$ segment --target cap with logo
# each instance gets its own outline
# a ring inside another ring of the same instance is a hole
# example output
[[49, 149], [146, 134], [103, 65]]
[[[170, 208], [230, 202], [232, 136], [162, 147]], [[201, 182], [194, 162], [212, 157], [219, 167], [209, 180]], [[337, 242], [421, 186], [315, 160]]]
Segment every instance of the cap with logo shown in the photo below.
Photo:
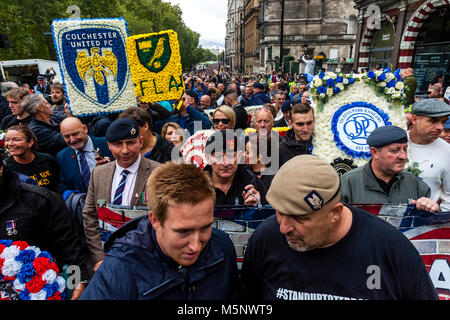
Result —
[[433, 117], [437, 117], [446, 116], [450, 115], [450, 105], [436, 98], [432, 98], [428, 99], [423, 99], [416, 102], [412, 105], [411, 113], [414, 115]]
[[394, 143], [407, 143], [408, 139], [407, 134], [405, 130], [399, 127], [391, 125], [383, 126], [377, 128], [371, 133], [367, 139], [367, 143], [370, 147], [374, 147], [378, 148]]
[[291, 159], [282, 166], [274, 177], [268, 192], [266, 198], [270, 205], [278, 212], [288, 215], [305, 215], [321, 209], [325, 205], [332, 200], [338, 195], [340, 187], [340, 180], [338, 174], [330, 164], [324, 160], [316, 156], [310, 155], [300, 155]]
[[137, 123], [133, 119], [127, 118], [116, 119], [108, 128], [105, 137], [108, 142], [112, 142], [120, 140], [131, 139], [135, 138], [139, 136], [139, 127]]

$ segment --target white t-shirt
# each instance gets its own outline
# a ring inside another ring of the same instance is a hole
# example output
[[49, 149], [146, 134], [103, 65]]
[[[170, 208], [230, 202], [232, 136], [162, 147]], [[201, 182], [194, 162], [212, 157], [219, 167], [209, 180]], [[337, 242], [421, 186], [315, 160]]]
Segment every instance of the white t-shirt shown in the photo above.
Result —
[[450, 211], [450, 145], [440, 138], [438, 138], [435, 142], [425, 145], [421, 145], [409, 142], [410, 158], [411, 163], [417, 162], [419, 165], [419, 169], [423, 172], [418, 175], [431, 188], [431, 199], [436, 202], [440, 197], [442, 200], [440, 207], [441, 211]]

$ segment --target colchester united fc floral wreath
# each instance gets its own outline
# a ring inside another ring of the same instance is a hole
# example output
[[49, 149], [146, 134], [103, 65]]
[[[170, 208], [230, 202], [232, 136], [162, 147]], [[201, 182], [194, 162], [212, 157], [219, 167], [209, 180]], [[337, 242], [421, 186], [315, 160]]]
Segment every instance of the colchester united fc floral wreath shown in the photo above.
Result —
[[315, 112], [315, 119], [316, 123], [313, 138], [313, 153], [327, 160], [336, 167], [347, 169], [337, 172], [341, 174], [357, 166], [365, 165], [370, 157], [370, 148], [366, 142], [367, 138], [376, 127], [387, 125], [394, 125], [406, 129], [406, 121], [403, 107], [405, 96], [405, 88], [399, 70], [392, 72], [388, 67], [383, 70], [377, 70], [362, 74], [339, 74], [331, 72], [322, 72], [315, 76], [310, 84], [310, 91], [312, 98], [312, 106]]
[[59, 272], [58, 267], [49, 253], [34, 246], [30, 246], [27, 242], [22, 241], [0, 240], [0, 300], [61, 300], [65, 299], [65, 295], [64, 291], [66, 286], [65, 280], [62, 276], [58, 276]]

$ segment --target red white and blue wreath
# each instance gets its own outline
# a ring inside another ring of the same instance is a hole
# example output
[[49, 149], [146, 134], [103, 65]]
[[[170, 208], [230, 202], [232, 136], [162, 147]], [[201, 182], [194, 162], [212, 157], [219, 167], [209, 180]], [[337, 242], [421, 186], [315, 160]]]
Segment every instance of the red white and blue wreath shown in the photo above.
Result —
[[61, 300], [65, 299], [65, 295], [64, 291], [66, 286], [65, 279], [59, 275], [59, 269], [50, 254], [46, 251], [42, 251], [38, 248], [34, 246], [30, 246], [27, 242], [22, 241], [0, 240], [0, 300]]

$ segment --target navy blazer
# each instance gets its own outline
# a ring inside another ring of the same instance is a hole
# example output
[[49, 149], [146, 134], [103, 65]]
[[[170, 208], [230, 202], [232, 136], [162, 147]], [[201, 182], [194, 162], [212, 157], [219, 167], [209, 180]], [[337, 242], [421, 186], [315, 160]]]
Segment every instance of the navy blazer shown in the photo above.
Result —
[[[62, 195], [66, 190], [70, 190], [74, 191], [77, 190], [81, 193], [88, 193], [82, 181], [81, 176], [79, 165], [76, 154], [75, 150], [69, 147], [66, 147], [58, 153], [56, 157], [60, 167], [60, 178], [59, 191]], [[103, 137], [96, 137], [90, 136], [94, 146], [94, 149], [99, 149], [102, 156], [110, 157], [112, 160], [112, 155], [108, 147], [106, 139]]]

